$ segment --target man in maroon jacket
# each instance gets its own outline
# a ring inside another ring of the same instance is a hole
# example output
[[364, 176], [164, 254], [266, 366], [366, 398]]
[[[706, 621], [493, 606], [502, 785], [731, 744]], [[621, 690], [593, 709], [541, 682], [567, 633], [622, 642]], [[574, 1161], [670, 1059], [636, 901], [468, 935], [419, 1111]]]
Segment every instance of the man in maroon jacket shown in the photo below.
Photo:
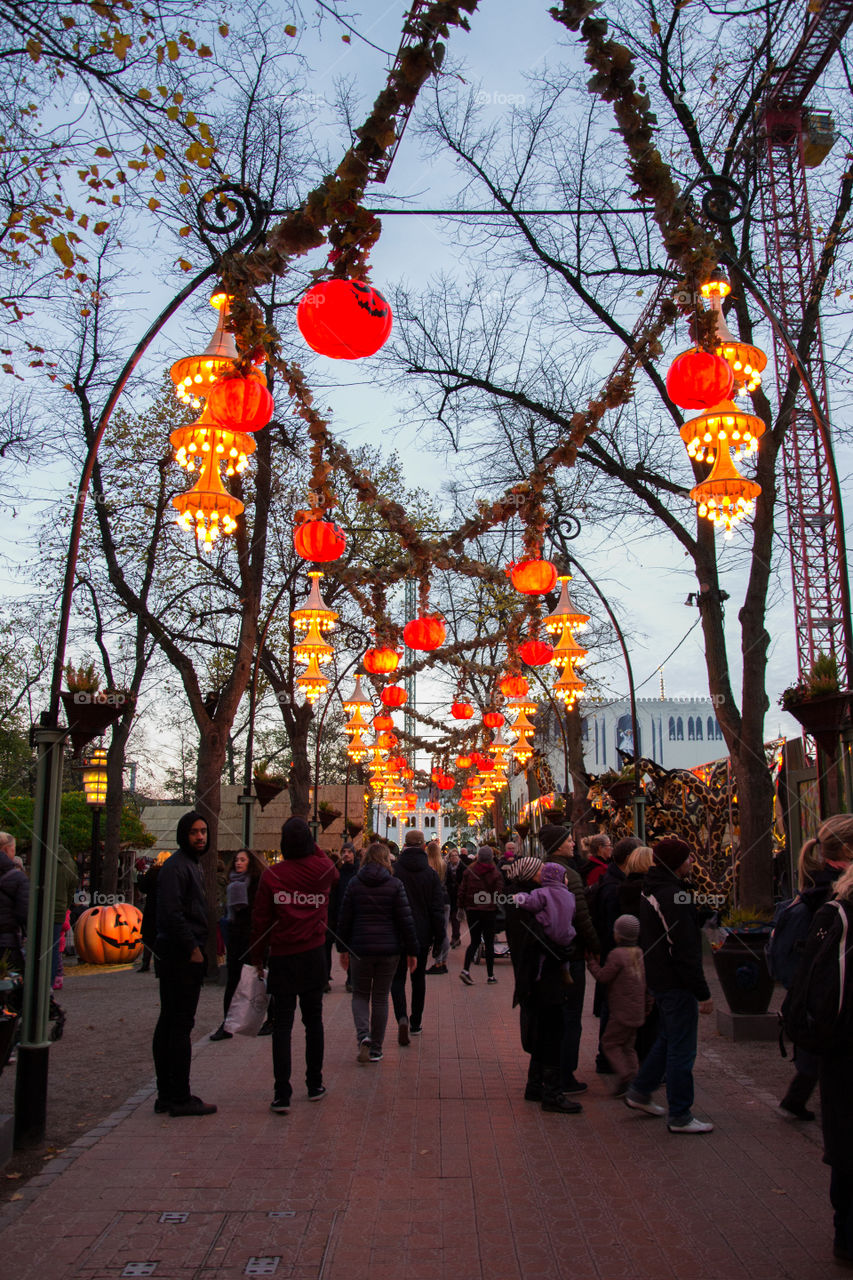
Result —
[[339, 874], [328, 856], [317, 846], [307, 822], [295, 816], [283, 824], [281, 840], [282, 861], [265, 871], [258, 885], [253, 909], [250, 954], [252, 962], [262, 974], [265, 954], [269, 953], [267, 988], [274, 1001], [274, 1021], [272, 1039], [275, 1096], [270, 1109], [279, 1114], [288, 1114], [291, 1096], [291, 1037], [297, 997], [305, 1030], [306, 1054], [306, 1082], [309, 1100], [320, 1100], [326, 1092], [322, 1079], [324, 1048], [322, 1001], [327, 979], [325, 939], [330, 891]]

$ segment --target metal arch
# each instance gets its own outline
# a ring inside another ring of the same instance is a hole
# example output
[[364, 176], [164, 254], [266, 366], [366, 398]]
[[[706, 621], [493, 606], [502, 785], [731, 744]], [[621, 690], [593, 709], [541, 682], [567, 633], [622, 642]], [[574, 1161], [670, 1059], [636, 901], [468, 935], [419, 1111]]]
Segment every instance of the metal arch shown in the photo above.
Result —
[[743, 187], [733, 179], [722, 175], [703, 174], [692, 181], [681, 194], [680, 202], [685, 204], [696, 188], [707, 187], [701, 197], [702, 214], [717, 226], [732, 226], [744, 218], [747, 206], [747, 195]]
[[196, 218], [200, 238], [215, 258], [219, 257], [222, 250], [210, 237], [232, 236], [239, 232], [238, 241], [241, 249], [246, 248], [261, 235], [271, 211], [271, 205], [250, 188], [240, 183], [224, 182], [206, 193], [196, 202]]

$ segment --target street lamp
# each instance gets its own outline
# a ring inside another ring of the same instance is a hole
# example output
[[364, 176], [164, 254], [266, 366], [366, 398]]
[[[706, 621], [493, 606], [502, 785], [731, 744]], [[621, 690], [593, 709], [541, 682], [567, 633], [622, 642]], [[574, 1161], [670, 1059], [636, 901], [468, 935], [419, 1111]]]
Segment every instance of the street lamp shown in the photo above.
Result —
[[100, 889], [100, 823], [101, 811], [107, 800], [107, 751], [102, 748], [96, 748], [92, 752], [88, 763], [83, 772], [83, 785], [87, 804], [92, 808], [92, 841], [91, 848], [89, 885], [91, 905], [95, 905], [97, 895]]

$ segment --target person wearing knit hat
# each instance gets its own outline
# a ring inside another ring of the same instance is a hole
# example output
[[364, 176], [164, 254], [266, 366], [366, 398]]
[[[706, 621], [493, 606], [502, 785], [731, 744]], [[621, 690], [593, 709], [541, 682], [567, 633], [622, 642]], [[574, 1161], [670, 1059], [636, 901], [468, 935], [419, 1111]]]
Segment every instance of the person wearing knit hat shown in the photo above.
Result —
[[689, 844], [670, 836], [651, 846], [655, 861], [647, 873], [639, 906], [640, 941], [645, 957], [646, 980], [659, 1012], [658, 1036], [623, 1098], [628, 1108], [661, 1117], [667, 1109], [652, 1101], [652, 1095], [666, 1078], [669, 1131], [678, 1134], [701, 1134], [713, 1131], [712, 1123], [701, 1121], [691, 1114], [694, 1097], [693, 1068], [697, 1052], [698, 1012], [711, 1013], [713, 1006], [703, 967], [700, 924], [692, 887], [687, 879], [693, 857]]
[[644, 1022], [652, 1002], [647, 995], [642, 951], [638, 945], [640, 922], [635, 916], [622, 915], [614, 923], [615, 946], [610, 950], [604, 966], [592, 957], [587, 961], [590, 972], [607, 992], [608, 1017], [601, 1039], [601, 1047], [617, 1078], [614, 1096], [623, 1097], [637, 1073], [639, 1064], [635, 1044], [637, 1032]]
[[317, 845], [307, 821], [294, 815], [283, 824], [281, 839], [282, 860], [265, 870], [256, 889], [253, 908], [249, 951], [251, 962], [262, 977], [265, 957], [269, 952], [267, 990], [274, 999], [272, 1042], [274, 1097], [270, 1109], [278, 1114], [288, 1114], [291, 1096], [291, 1033], [298, 999], [305, 1031], [306, 1084], [310, 1101], [322, 1098], [326, 1091], [323, 1083], [324, 1037], [322, 1001], [328, 975], [325, 942], [330, 891], [340, 875], [329, 857]]
[[582, 1029], [582, 1019], [586, 982], [585, 952], [600, 954], [600, 942], [590, 914], [585, 887], [574, 852], [574, 840], [570, 830], [559, 824], [547, 824], [540, 829], [538, 836], [546, 861], [565, 866], [567, 888], [575, 897], [575, 915], [573, 923], [578, 935], [575, 947], [577, 954], [570, 964], [571, 983], [563, 1011], [565, 1025], [560, 1057], [560, 1081], [565, 1093], [585, 1092], [587, 1085], [576, 1078]]

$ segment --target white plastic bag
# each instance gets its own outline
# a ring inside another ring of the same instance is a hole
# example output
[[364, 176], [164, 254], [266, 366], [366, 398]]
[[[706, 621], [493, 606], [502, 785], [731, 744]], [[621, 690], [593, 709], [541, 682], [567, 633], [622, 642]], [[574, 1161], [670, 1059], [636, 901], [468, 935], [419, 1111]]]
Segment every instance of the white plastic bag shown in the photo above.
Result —
[[246, 964], [242, 968], [239, 984], [231, 1000], [227, 1016], [224, 1023], [224, 1029], [234, 1035], [256, 1036], [264, 1022], [266, 1017], [268, 998], [264, 979], [260, 978], [254, 966]]

